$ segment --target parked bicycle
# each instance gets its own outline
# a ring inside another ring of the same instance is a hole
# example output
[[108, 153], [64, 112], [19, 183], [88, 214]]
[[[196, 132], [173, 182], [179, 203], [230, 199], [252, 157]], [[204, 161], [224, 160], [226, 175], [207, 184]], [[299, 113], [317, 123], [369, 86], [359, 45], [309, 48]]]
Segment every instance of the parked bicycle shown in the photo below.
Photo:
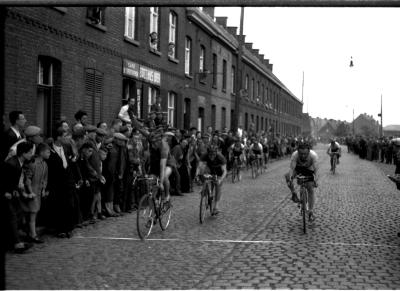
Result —
[[296, 177], [297, 181], [297, 184], [300, 185], [300, 200], [299, 205], [300, 209], [300, 213], [302, 217], [303, 227], [303, 231], [305, 235], [307, 232], [307, 218], [309, 218], [309, 212], [308, 191], [306, 185], [309, 182], [313, 182], [314, 180], [314, 176], [309, 176], [297, 175]]
[[169, 225], [171, 219], [172, 211], [172, 206], [170, 201], [164, 201], [164, 192], [160, 188], [160, 181], [158, 177], [152, 176], [144, 176], [142, 177], [137, 177], [137, 181], [145, 181], [147, 192], [140, 200], [138, 207], [137, 214], [137, 231], [140, 238], [144, 240], [149, 236], [151, 232], [153, 227], [158, 221], [160, 226], [163, 231], [166, 230]]
[[218, 179], [217, 175], [213, 175], [205, 174], [201, 176], [200, 177], [200, 178], [203, 182], [203, 186], [201, 191], [200, 193], [201, 197], [200, 202], [200, 207], [199, 216], [201, 225], [204, 221], [207, 210], [211, 211], [210, 212], [210, 215], [213, 216], [213, 212], [215, 201], [215, 190]]

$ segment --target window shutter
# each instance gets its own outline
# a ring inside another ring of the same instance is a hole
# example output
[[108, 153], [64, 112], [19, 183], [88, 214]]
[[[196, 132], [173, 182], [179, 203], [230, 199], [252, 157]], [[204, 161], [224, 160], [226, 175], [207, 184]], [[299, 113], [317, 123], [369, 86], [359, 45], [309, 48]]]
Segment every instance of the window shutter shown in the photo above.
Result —
[[98, 122], [102, 119], [102, 110], [103, 80], [103, 73], [93, 69], [86, 69], [85, 78], [85, 89], [86, 93], [85, 100], [84, 104], [85, 110], [88, 114], [89, 120], [91, 120], [91, 123], [94, 124]]

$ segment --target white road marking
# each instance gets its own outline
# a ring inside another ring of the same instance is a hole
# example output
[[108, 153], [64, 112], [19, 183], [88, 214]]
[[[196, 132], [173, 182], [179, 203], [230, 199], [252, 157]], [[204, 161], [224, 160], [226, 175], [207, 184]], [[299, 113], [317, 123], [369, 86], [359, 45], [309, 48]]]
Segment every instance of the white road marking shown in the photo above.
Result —
[[[169, 238], [150, 238], [145, 241], [172, 241], [181, 242], [195, 242], [226, 243], [231, 243], [254, 244], [282, 244], [299, 243], [294, 241], [287, 241], [275, 240], [277, 241], [269, 240], [221, 240], [215, 239], [193, 240], [189, 239]], [[398, 248], [398, 246], [381, 244], [356, 243], [329, 242], [322, 242], [320, 243], [310, 242], [310, 244], [324, 245], [335, 246], [344, 246], [375, 247]], [[114, 240], [120, 240], [139, 241], [142, 239], [138, 238], [108, 237], [86, 236], [75, 236], [72, 238], [81, 239], [91, 239]]]

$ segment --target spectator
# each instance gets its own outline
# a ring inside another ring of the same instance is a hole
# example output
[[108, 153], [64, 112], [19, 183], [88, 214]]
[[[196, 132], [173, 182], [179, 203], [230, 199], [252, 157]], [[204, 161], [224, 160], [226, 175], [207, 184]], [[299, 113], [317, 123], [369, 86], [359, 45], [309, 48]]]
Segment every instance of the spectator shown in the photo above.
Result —
[[30, 161], [33, 156], [33, 144], [29, 142], [18, 143], [16, 155], [7, 160], [3, 165], [2, 170], [2, 176], [6, 175], [8, 177], [1, 184], [1, 198], [2, 212], [6, 220], [8, 227], [12, 232], [5, 236], [9, 237], [13, 246], [14, 252], [21, 253], [33, 246], [27, 243], [22, 242], [18, 230], [19, 213], [21, 212], [21, 208], [19, 198], [21, 190], [21, 186], [22, 168], [27, 161]]
[[132, 116], [135, 120], [136, 118], [137, 117], [133, 114], [134, 112], [134, 108], [136, 101], [134, 97], [129, 97], [127, 101], [129, 102], [126, 105], [122, 106], [118, 115], [118, 118], [125, 124], [131, 124], [132, 122]]
[[31, 242], [38, 243], [44, 243], [38, 236], [36, 232], [36, 222], [37, 214], [40, 210], [42, 197], [48, 196], [47, 186], [48, 178], [48, 169], [47, 164], [45, 161], [49, 159], [50, 155], [50, 148], [46, 143], [42, 143], [37, 146], [36, 156], [33, 162], [27, 164], [25, 168], [25, 183], [26, 195], [30, 195], [30, 197], [24, 197], [21, 199], [21, 203], [23, 210], [26, 214], [29, 225], [29, 232], [28, 236]]
[[13, 145], [12, 145], [6, 158], [6, 160], [15, 155], [16, 153], [16, 149], [19, 143], [27, 141], [32, 142], [34, 146], [34, 153], [36, 150], [36, 145], [37, 145], [43, 142], [42, 133], [40, 128], [36, 126], [29, 126], [25, 129], [24, 133], [26, 137], [18, 141]]
[[8, 153], [11, 147], [12, 146], [18, 141], [23, 139], [24, 137], [23, 130], [25, 126], [26, 122], [26, 120], [22, 112], [23, 111], [13, 111], [9, 113], [9, 120], [11, 125], [9, 129], [8, 130], [4, 132], [4, 135], [2, 145], [2, 151], [1, 160], [4, 160]]
[[87, 123], [88, 116], [86, 112], [87, 111], [79, 110], [74, 115], [76, 122], [75, 126], [74, 124], [74, 129], [81, 128], [81, 127], [85, 127]]

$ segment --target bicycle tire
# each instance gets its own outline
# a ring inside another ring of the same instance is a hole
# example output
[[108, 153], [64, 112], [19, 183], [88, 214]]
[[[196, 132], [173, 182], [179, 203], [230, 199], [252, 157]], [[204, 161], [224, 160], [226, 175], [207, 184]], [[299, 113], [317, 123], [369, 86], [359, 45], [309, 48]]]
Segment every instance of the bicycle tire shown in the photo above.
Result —
[[161, 202], [159, 212], [159, 223], [162, 230], [165, 231], [168, 227], [170, 223], [172, 214], [172, 206], [170, 201], [166, 202], [165, 200], [165, 202]]
[[152, 196], [148, 194], [146, 194], [140, 199], [137, 212], [137, 230], [139, 237], [143, 240], [145, 240], [150, 234], [155, 223], [155, 215], [156, 217], [154, 201]]
[[254, 180], [257, 176], [256, 175], [256, 167], [254, 159], [251, 163], [252, 177]]
[[206, 188], [202, 191], [201, 195], [199, 213], [199, 219], [201, 224], [204, 222], [205, 216], [206, 211], [209, 206], [208, 188], [206, 185]]
[[302, 213], [303, 227], [303, 231], [305, 235], [307, 232], [307, 196], [307, 191], [306, 189], [302, 187], [301, 192], [301, 201]]
[[333, 158], [332, 169], [332, 174], [334, 175], [335, 174], [336, 166], [337, 159], [335, 155]]
[[232, 183], [235, 183], [236, 173], [237, 164], [235, 160], [233, 163], [232, 172]]

